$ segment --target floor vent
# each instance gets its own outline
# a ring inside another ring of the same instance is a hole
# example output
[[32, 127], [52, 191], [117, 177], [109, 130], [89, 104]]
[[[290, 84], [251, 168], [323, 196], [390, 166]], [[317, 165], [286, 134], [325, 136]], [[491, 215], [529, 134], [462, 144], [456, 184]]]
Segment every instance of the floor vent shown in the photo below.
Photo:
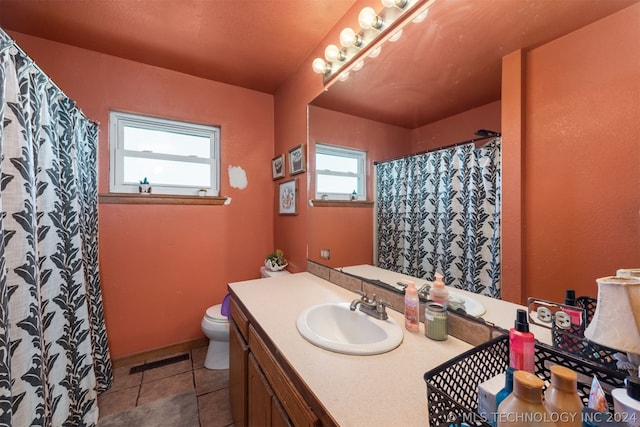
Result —
[[189, 358], [189, 352], [184, 354], [164, 359], [159, 360], [141, 365], [130, 368], [130, 375], [133, 374], [160, 367], [190, 359]]

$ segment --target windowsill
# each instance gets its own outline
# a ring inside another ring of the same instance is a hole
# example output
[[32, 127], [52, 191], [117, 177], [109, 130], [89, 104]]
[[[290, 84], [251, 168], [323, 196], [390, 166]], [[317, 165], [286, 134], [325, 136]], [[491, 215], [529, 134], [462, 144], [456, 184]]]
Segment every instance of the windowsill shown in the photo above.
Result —
[[360, 208], [373, 207], [374, 202], [370, 201], [358, 201], [336, 200], [328, 200], [315, 199], [311, 200], [313, 207], [347, 207]]
[[126, 193], [104, 193], [98, 195], [100, 204], [153, 204], [176, 205], [222, 205], [227, 201], [227, 197], [209, 196], [168, 195], [160, 194], [148, 194]]

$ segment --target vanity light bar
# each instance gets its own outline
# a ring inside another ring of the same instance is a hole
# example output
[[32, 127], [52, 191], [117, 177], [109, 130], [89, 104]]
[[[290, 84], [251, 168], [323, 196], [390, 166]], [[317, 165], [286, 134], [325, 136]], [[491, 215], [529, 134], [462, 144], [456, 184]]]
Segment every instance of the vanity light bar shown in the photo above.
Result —
[[358, 19], [361, 30], [357, 32], [350, 28], [343, 29], [340, 33], [339, 42], [340, 46], [333, 44], [328, 45], [324, 52], [324, 58], [315, 58], [312, 63], [313, 71], [323, 76], [323, 80], [326, 84], [336, 76], [340, 76], [339, 80], [345, 80], [350, 71], [358, 71], [362, 66], [366, 48], [374, 46], [370, 56], [375, 57], [379, 53], [382, 43], [387, 40], [395, 41], [401, 37], [403, 24], [424, 14], [435, 0], [381, 0], [384, 7], [377, 13], [372, 7], [366, 7], [361, 10]]

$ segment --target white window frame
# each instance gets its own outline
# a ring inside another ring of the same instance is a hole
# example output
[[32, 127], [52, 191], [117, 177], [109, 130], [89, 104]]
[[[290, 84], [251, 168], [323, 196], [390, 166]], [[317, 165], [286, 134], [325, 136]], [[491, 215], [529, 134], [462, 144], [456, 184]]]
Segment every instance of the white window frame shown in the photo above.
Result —
[[330, 200], [351, 200], [351, 194], [333, 193], [320, 193], [318, 190], [318, 175], [328, 175], [356, 177], [358, 182], [356, 190], [357, 194], [357, 200], [366, 200], [366, 181], [367, 177], [366, 170], [366, 164], [367, 152], [362, 150], [331, 145], [325, 143], [317, 142], [315, 146], [315, 153], [349, 158], [355, 158], [358, 162], [358, 173], [345, 173], [323, 170], [318, 170], [316, 161], [315, 177], [316, 181], [315, 195], [316, 199], [322, 199], [325, 195]]
[[[197, 195], [199, 190], [203, 188], [207, 190], [207, 196], [219, 196], [220, 188], [220, 158], [219, 153], [220, 127], [210, 126], [158, 118], [136, 114], [125, 113], [116, 111], [110, 111], [110, 192], [119, 193], [139, 193], [138, 183], [132, 183], [124, 182], [124, 157], [129, 156], [151, 159], [174, 160], [200, 164], [204, 163], [210, 165], [211, 181], [211, 187], [175, 185], [161, 185], [150, 182], [153, 194], [193, 195]], [[191, 135], [209, 138], [211, 146], [209, 158], [190, 156], [173, 155], [161, 153], [130, 151], [124, 150], [124, 127], [138, 127], [146, 129]]]

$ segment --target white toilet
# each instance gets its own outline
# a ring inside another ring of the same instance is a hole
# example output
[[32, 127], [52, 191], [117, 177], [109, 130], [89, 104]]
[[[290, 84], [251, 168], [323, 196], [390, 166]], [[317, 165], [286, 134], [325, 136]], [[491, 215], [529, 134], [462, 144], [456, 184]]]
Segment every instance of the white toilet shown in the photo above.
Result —
[[221, 314], [221, 310], [222, 304], [209, 307], [206, 311], [205, 315], [202, 320], [201, 325], [204, 334], [210, 340], [206, 357], [204, 364], [205, 368], [210, 369], [229, 369], [229, 322], [226, 316]]
[[266, 266], [262, 266], [260, 269], [261, 277], [264, 278], [276, 277], [281, 276], [285, 276], [290, 274], [291, 273], [286, 270], [276, 271], [272, 271], [267, 268]]

